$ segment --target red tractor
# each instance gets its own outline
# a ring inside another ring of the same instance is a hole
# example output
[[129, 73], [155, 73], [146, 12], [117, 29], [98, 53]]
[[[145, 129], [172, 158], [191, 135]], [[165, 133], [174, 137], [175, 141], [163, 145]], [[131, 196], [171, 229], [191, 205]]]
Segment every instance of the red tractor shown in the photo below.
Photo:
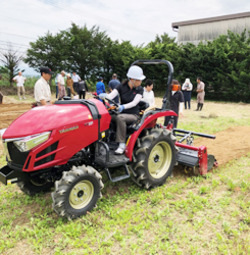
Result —
[[[6, 185], [16, 183], [24, 193], [31, 195], [52, 190], [53, 209], [60, 215], [72, 219], [84, 215], [94, 207], [101, 196], [101, 189], [103, 188], [102, 173], [106, 173], [111, 182], [117, 182], [131, 177], [138, 185], [146, 189], [152, 188], [163, 184], [171, 173], [174, 167], [178, 162], [197, 171], [201, 174], [205, 174], [214, 164], [214, 156], [207, 155], [206, 147], [199, 148], [193, 147], [191, 141], [193, 135], [201, 135], [211, 138], [215, 137], [182, 130], [169, 130], [156, 122], [159, 117], [176, 115], [173, 111], [169, 110], [168, 89], [171, 83], [173, 74], [173, 66], [168, 60], [140, 60], [132, 64], [166, 64], [169, 70], [166, 94], [164, 95], [162, 108], [157, 108], [144, 112], [138, 122], [128, 127], [126, 148], [125, 155], [115, 155], [114, 151], [116, 148], [114, 127], [111, 121], [111, 114], [117, 114], [116, 110], [107, 106], [98, 99], [80, 100], [70, 100], [56, 101], [54, 105], [33, 108], [16, 119], [6, 130], [2, 130], [2, 140], [6, 155], [7, 165], [0, 169], [0, 181]], [[177, 143], [176, 136], [182, 137]], [[187, 140], [187, 144], [182, 144], [183, 140]]]

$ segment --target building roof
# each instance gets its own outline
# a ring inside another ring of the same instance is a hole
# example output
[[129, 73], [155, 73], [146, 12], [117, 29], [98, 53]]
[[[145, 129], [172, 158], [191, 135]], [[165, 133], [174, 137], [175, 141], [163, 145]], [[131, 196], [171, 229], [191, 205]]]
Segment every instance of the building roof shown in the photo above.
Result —
[[221, 21], [226, 20], [235, 19], [239, 18], [250, 17], [250, 12], [244, 12], [242, 13], [233, 14], [227, 15], [219, 16], [207, 18], [193, 20], [185, 21], [176, 22], [172, 23], [172, 28], [174, 29], [178, 29], [180, 25], [181, 26], [184, 26], [198, 24], [213, 22]]

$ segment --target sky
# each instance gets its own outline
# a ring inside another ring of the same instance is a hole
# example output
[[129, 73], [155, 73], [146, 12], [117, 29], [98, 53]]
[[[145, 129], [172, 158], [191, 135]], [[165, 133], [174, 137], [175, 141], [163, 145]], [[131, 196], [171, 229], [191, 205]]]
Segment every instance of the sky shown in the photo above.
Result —
[[[177, 37], [177, 33], [172, 30], [172, 23], [177, 22], [219, 16], [250, 11], [250, 0], [211, 0], [207, 1], [195, 0], [127, 0], [56, 0], [1, 0], [0, 28], [0, 52], [5, 50], [10, 46], [24, 56], [30, 42], [35, 42], [40, 36], [45, 36], [48, 31], [55, 34], [62, 30], [68, 29], [74, 23], [82, 27], [85, 25], [89, 28], [95, 26], [99, 27], [100, 31], [106, 31], [106, 33], [112, 40], [129, 41], [134, 45], [145, 45], [155, 39], [156, 35], [161, 35], [166, 33], [171, 37]], [[33, 69], [29, 68], [26, 64], [22, 64], [21, 68], [25, 68], [26, 75], [33, 75]]]

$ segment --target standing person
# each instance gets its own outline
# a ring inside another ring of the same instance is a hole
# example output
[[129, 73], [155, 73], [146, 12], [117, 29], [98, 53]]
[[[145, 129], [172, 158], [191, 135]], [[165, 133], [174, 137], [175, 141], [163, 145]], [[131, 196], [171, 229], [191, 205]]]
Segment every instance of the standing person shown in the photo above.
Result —
[[[117, 75], [115, 72], [112, 76], [112, 79], [110, 80], [108, 84], [110, 91], [111, 93], [120, 83], [121, 82], [117, 79]], [[116, 96], [114, 99], [115, 102], [119, 104], [119, 96]]]
[[59, 96], [59, 100], [62, 100], [63, 97], [66, 96], [65, 85], [65, 78], [64, 80], [65, 75], [65, 71], [61, 71], [61, 75], [60, 73], [58, 77], [58, 82]]
[[173, 80], [172, 83], [171, 87], [170, 85], [171, 90], [170, 99], [170, 109], [174, 111], [177, 115], [178, 116], [166, 116], [165, 119], [164, 126], [166, 126], [168, 125], [171, 118], [175, 119], [174, 120], [173, 127], [175, 128], [177, 127], [179, 114], [182, 116], [183, 116], [183, 109], [184, 97], [182, 92], [181, 91], [181, 87], [178, 81], [179, 80]]
[[80, 100], [82, 96], [83, 99], [85, 99], [86, 91], [88, 91], [87, 83], [83, 80], [79, 82], [79, 94], [78, 92], [79, 96], [79, 98]]
[[76, 94], [73, 88], [73, 79], [72, 79], [70, 74], [68, 72], [66, 81], [67, 89], [67, 96], [70, 97], [71, 97], [71, 93], [72, 94], [75, 96]]
[[17, 93], [20, 101], [22, 99], [21, 96], [21, 92], [24, 100], [25, 98], [26, 100], [25, 93], [24, 83], [26, 79], [23, 75], [22, 77], [22, 73], [21, 71], [17, 73], [19, 74], [17, 75], [13, 78], [13, 82], [14, 80], [17, 84]]
[[57, 99], [59, 94], [58, 85], [58, 78], [59, 74], [57, 74], [55, 79], [56, 91], [56, 99]]
[[[105, 86], [103, 82], [103, 78], [101, 76], [99, 79], [98, 77], [98, 82], [96, 84], [96, 91], [97, 95], [102, 94], [100, 93], [105, 93]], [[101, 98], [100, 101], [102, 101]]]
[[149, 108], [150, 107], [155, 105], [155, 99], [153, 89], [153, 81], [149, 79], [147, 79], [145, 83], [145, 86], [143, 92], [143, 96], [142, 101], [143, 101], [149, 104]]
[[188, 104], [188, 108], [189, 110], [191, 108], [190, 104], [191, 98], [191, 94], [192, 92], [193, 86], [189, 78], [186, 78], [184, 84], [183, 82], [182, 88], [184, 96], [184, 99], [185, 109], [187, 109], [187, 102]]
[[196, 89], [197, 95], [197, 109], [194, 111], [199, 111], [199, 110], [201, 111], [203, 107], [205, 94], [205, 85], [203, 81], [202, 83], [201, 77], [197, 77], [197, 91]]
[[143, 70], [138, 66], [135, 65], [130, 67], [127, 73], [128, 78], [124, 83], [120, 84], [109, 94], [103, 93], [98, 96], [102, 99], [107, 98], [112, 100], [114, 98], [118, 95], [120, 96], [121, 106], [120, 104], [118, 110], [121, 114], [117, 114], [112, 115], [112, 120], [116, 122], [116, 142], [120, 143], [115, 153], [116, 154], [120, 155], [124, 153], [126, 146], [125, 141], [126, 143], [126, 130], [127, 124], [131, 124], [139, 119], [139, 103], [142, 98], [143, 93], [143, 89], [141, 86], [142, 81], [146, 78], [143, 74]]
[[38, 106], [46, 105], [50, 105], [51, 103], [51, 91], [49, 83], [50, 78], [51, 80], [52, 70], [47, 67], [42, 67], [40, 68], [41, 78], [35, 83], [34, 90], [34, 94], [36, 102]]
[[77, 72], [73, 72], [72, 76], [73, 82], [73, 88], [75, 92], [79, 94], [79, 83], [81, 80], [80, 76], [77, 74], [75, 73]]

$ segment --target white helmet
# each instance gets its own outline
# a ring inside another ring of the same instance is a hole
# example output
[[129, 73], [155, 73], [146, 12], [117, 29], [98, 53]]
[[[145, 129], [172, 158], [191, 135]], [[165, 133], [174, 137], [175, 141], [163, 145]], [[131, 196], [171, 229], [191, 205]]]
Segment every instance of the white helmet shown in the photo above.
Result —
[[127, 73], [127, 77], [132, 79], [139, 80], [144, 80], [146, 78], [143, 74], [143, 71], [141, 67], [134, 65], [135, 66], [131, 66], [128, 71]]

